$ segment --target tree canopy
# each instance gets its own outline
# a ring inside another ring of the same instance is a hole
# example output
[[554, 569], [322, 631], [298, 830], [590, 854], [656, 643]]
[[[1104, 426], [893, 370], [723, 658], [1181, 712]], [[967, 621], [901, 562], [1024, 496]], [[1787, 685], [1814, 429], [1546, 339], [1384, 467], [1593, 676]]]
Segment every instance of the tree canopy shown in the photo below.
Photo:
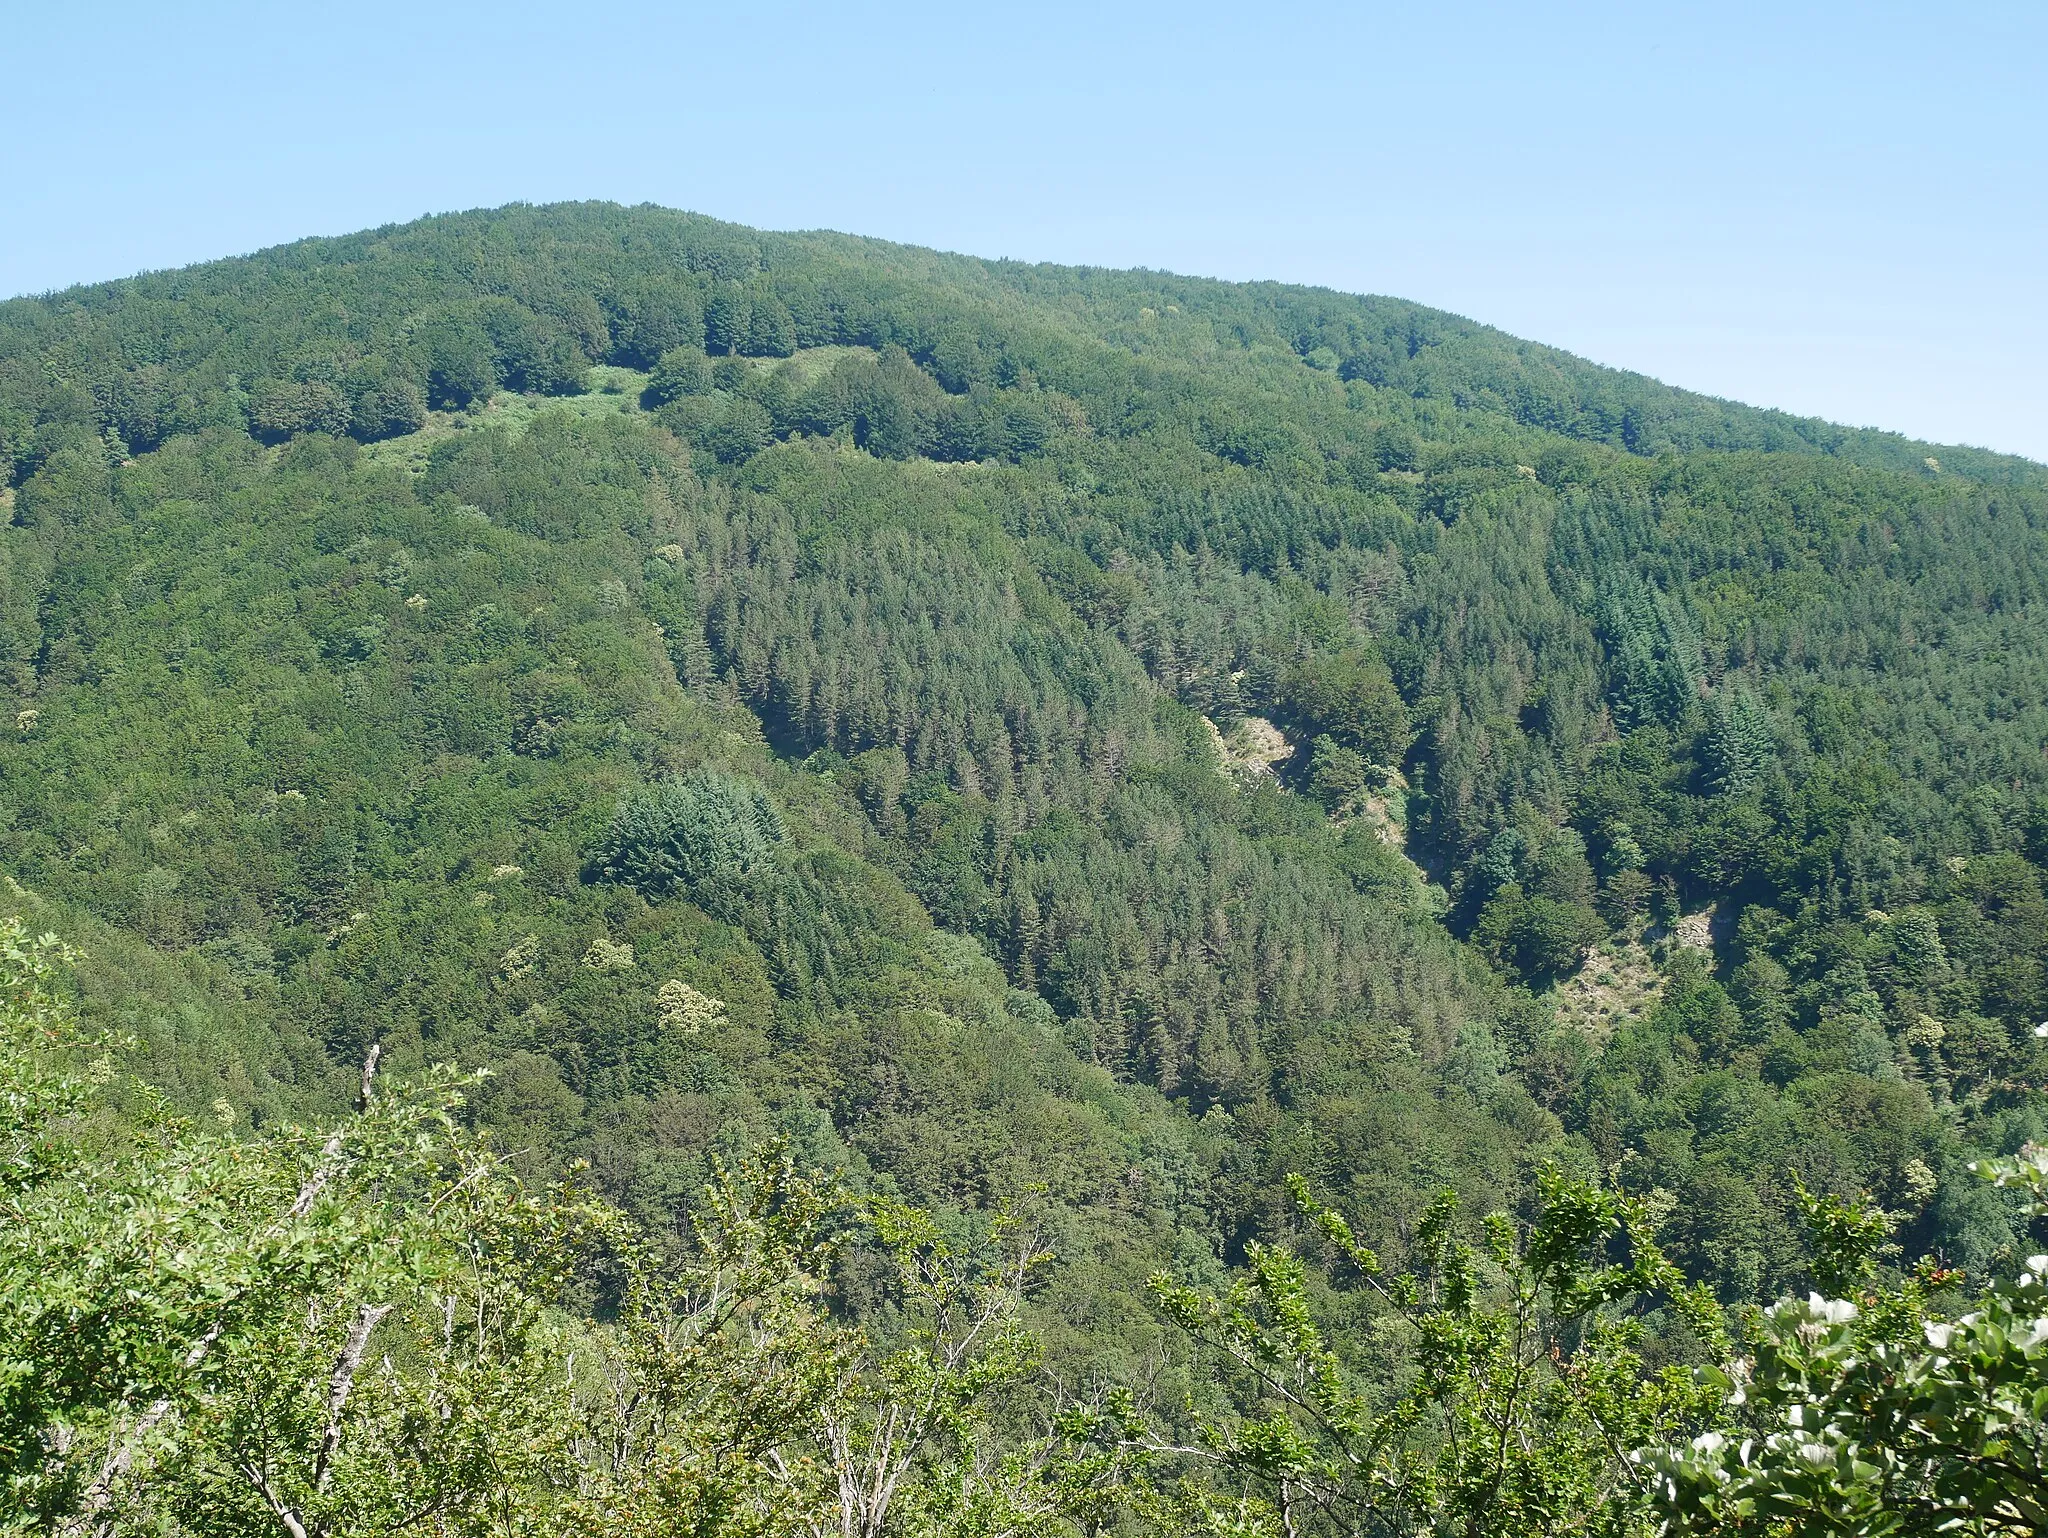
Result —
[[[620, 1314], [648, 1255], [711, 1254], [699, 1227], [787, 1200], [821, 1215], [787, 1287], [860, 1421], [903, 1385], [918, 1265], [943, 1250], [950, 1308], [996, 1299], [1059, 1397], [996, 1399], [932, 1436], [1017, 1480], [943, 1497], [1109, 1522], [1239, 1522], [1350, 1510], [1362, 1477], [1412, 1515], [1453, 1497], [1551, 1524], [1653, 1483], [1648, 1462], [1594, 1458], [1617, 1437], [1668, 1450], [1733, 1425], [1704, 1373], [1751, 1359], [1835, 1415], [1837, 1379], [1911, 1347], [1901, 1307], [1961, 1318], [1983, 1281], [2023, 1272], [2026, 1206], [1970, 1171], [2044, 1139], [2048, 957], [2048, 469], [1700, 398], [1389, 298], [960, 258], [830, 234], [766, 234], [666, 210], [590, 204], [468, 213], [0, 305], [0, 909], [78, 946], [67, 1003], [109, 1061], [8, 1135], [24, 1190], [83, 1180], [244, 1279], [295, 1264], [274, 1320], [178, 1366], [228, 1301], [209, 1280], [133, 1381], [93, 1378], [100, 1447], [170, 1383], [280, 1363], [266, 1421], [305, 1453], [251, 1481], [239, 1442], [195, 1443], [189, 1475], [308, 1531], [388, 1521], [320, 1504], [326, 1398], [351, 1341], [409, 1332], [389, 1394], [510, 1396], [557, 1344]], [[1909, 1304], [1770, 1316], [1835, 1343], [1794, 1360], [1744, 1310], [1819, 1292], [1813, 1203], [1883, 1216], [1865, 1290]], [[1739, 1438], [1657, 1464], [1700, 1522], [1759, 1522]], [[281, 1221], [337, 1128], [363, 1178], [346, 1248]], [[1574, 1462], [1460, 1463], [1446, 1437], [1513, 1402]], [[581, 1388], [516, 1435], [551, 1489], [586, 1478]], [[735, 1501], [772, 1525], [795, 1452], [770, 1418]], [[1571, 1265], [1629, 1287], [1585, 1309], [1541, 1237], [1571, 1211], [1597, 1219]], [[459, 1253], [493, 1336], [429, 1338]], [[87, 1496], [94, 1473], [19, 1445], [41, 1512]], [[1882, 1480], [1934, 1489], [1907, 1411], [1880, 1439]], [[36, 1217], [86, 1270], [126, 1250], [64, 1213]], [[1239, 1359], [1284, 1324], [1292, 1410]], [[790, 1409], [813, 1436], [831, 1394], [791, 1379]], [[1420, 1378], [1406, 1332], [1468, 1353]], [[372, 1046], [393, 1089], [350, 1120]], [[664, 1479], [723, 1479], [686, 1437]], [[82, 1165], [43, 1138], [46, 1122], [87, 1139]], [[35, 1443], [83, 1420], [48, 1400]]]

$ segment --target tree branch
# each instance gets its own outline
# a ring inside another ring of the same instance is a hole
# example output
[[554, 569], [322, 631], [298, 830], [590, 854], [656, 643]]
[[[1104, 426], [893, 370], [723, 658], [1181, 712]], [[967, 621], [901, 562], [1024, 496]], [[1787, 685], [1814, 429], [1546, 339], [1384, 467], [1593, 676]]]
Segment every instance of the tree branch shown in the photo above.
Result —
[[241, 1471], [250, 1484], [264, 1500], [293, 1538], [308, 1538], [307, 1528], [297, 1514], [278, 1497], [260, 1470], [252, 1465], [243, 1465]]
[[[63, 1538], [73, 1538], [95, 1529], [110, 1502], [114, 1482], [130, 1470], [137, 1445], [171, 1413], [174, 1400], [168, 1395], [154, 1401], [130, 1430], [117, 1436], [100, 1471], [81, 1494], [77, 1511], [58, 1529]], [[337, 1131], [324, 1143], [318, 1165], [302, 1185], [286, 1213], [261, 1231], [259, 1238], [275, 1238], [292, 1222], [304, 1217], [342, 1167], [342, 1135]], [[202, 1364], [225, 1329], [225, 1321], [217, 1318], [195, 1341], [180, 1363], [181, 1372], [187, 1376]], [[380, 1042], [371, 1046], [362, 1069], [359, 1110], [367, 1111], [371, 1103], [371, 1085], [382, 1050]]]
[[332, 1460], [341, 1439], [343, 1412], [370, 1338], [376, 1327], [391, 1312], [392, 1304], [362, 1306], [350, 1330], [331, 1377], [327, 1404], [328, 1420], [315, 1461], [314, 1486], [316, 1493], [325, 1494], [332, 1472]]
[[372, 1043], [367, 1053], [361, 1074], [357, 1109], [359, 1113], [367, 1113], [373, 1105], [373, 1080], [382, 1052], [382, 1042]]

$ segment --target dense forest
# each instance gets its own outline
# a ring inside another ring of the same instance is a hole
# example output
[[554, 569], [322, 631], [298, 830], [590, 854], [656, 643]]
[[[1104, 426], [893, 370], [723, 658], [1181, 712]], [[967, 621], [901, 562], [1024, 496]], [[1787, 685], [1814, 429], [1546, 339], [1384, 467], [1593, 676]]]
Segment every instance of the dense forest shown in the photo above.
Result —
[[[1711, 1375], [1772, 1369], [1814, 1403], [1823, 1325], [1849, 1357], [1948, 1328], [1994, 1278], [2022, 1281], [2048, 1102], [2048, 468], [1693, 396], [1404, 302], [1274, 285], [978, 261], [832, 234], [767, 234], [655, 208], [573, 205], [458, 215], [0, 305], [0, 913], [11, 915], [6, 1214], [35, 1247], [0, 1249], [21, 1349], [0, 1339], [0, 1451], [30, 1531], [215, 1532], [443, 1532], [1582, 1531], [1589, 1520], [1761, 1533], [1854, 1493], [1755, 1496], [1688, 1438], [1733, 1433]], [[247, 1450], [261, 1374], [310, 1383], [293, 1496]], [[148, 1254], [194, 1257], [159, 1315], [121, 1315], [85, 1360], [103, 1274]], [[160, 1395], [192, 1437], [190, 1466], [124, 1482]], [[1904, 1458], [1882, 1500], [1921, 1480], [1936, 1525], [1967, 1457]], [[1757, 1306], [1805, 1293], [1882, 1301], [1807, 1325]], [[2011, 1498], [1992, 1470], [1978, 1530], [2032, 1532], [2042, 1519]], [[446, 1467], [446, 1490], [373, 1486], [393, 1458]], [[1524, 1460], [1459, 1450], [1541, 1423]], [[374, 1336], [386, 1375], [337, 1428]], [[882, 1424], [943, 1402], [889, 1460]], [[730, 1397], [757, 1380], [787, 1419]], [[329, 1492], [343, 1439], [360, 1483]]]

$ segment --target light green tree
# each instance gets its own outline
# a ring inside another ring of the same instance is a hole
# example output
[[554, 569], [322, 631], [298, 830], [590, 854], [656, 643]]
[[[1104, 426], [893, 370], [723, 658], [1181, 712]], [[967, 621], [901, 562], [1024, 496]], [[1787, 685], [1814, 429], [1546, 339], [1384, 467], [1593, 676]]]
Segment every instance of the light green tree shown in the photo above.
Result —
[[1689, 1287], [1656, 1245], [1646, 1203], [1548, 1168], [1539, 1175], [1537, 1218], [1523, 1233], [1502, 1213], [1486, 1217], [1471, 1243], [1449, 1192], [1431, 1206], [1416, 1231], [1411, 1269], [1390, 1273], [1341, 1216], [1315, 1199], [1298, 1175], [1291, 1181], [1296, 1203], [1332, 1259], [1334, 1279], [1370, 1298], [1368, 1330], [1396, 1367], [1384, 1378], [1356, 1367], [1356, 1342], [1337, 1339], [1320, 1319], [1308, 1264], [1287, 1247], [1254, 1245], [1245, 1274], [1219, 1297], [1156, 1277], [1157, 1304], [1225, 1374], [1245, 1402], [1241, 1413], [1210, 1424], [1192, 1445], [1155, 1451], [1188, 1459], [1203, 1490], [1183, 1503], [1219, 1532], [1349, 1535], [1647, 1533], [1652, 1479], [1628, 1457], [1629, 1450], [1695, 1422], [1713, 1401], [1682, 1367], [1650, 1367], [1640, 1349], [1646, 1305], [1668, 1305], [1711, 1353], [1724, 1348], [1722, 1319], [1704, 1292]]
[[[7, 919], [0, 932], [0, 1474], [9, 1486], [4, 1531], [107, 1535], [504, 1533], [751, 1538], [755, 1536], [1070, 1532], [1070, 1516], [1102, 1508], [1116, 1468], [1053, 1416], [1037, 1381], [1038, 1348], [1018, 1309], [1045, 1256], [1015, 1220], [1000, 1216], [964, 1246], [916, 1209], [801, 1171], [776, 1148], [720, 1171], [704, 1195], [687, 1242], [661, 1241], [575, 1189], [529, 1190], [460, 1117], [468, 1081], [444, 1070], [381, 1086], [375, 1049], [363, 1067], [357, 1115], [326, 1133], [290, 1128], [238, 1136], [227, 1110], [209, 1127], [158, 1114], [136, 1125], [94, 1111], [115, 1044], [82, 1041], [59, 987], [68, 952]], [[832, 1304], [830, 1280], [854, 1249], [867, 1252], [885, 1307], [873, 1329], [846, 1320]]]
[[[1744, 1358], [1701, 1374], [1724, 1398], [1730, 1423], [1684, 1445], [1645, 1451], [1638, 1460], [1659, 1477], [1658, 1509], [1671, 1533], [1889, 1535], [2037, 1534], [2048, 1524], [2048, 1255], [2029, 1255], [1979, 1295], [1945, 1307], [1940, 1299], [1959, 1278], [1926, 1265], [1901, 1285], [1880, 1285], [1873, 1261], [1891, 1231], [1885, 1215], [1858, 1204], [1807, 1198], [1807, 1211], [1820, 1259], [1816, 1277], [1830, 1294], [1782, 1301], [1758, 1317]], [[2019, 1194], [2030, 1218], [2048, 1215], [2048, 1150], [2031, 1146], [2015, 1157], [1979, 1163], [1977, 1173]]]

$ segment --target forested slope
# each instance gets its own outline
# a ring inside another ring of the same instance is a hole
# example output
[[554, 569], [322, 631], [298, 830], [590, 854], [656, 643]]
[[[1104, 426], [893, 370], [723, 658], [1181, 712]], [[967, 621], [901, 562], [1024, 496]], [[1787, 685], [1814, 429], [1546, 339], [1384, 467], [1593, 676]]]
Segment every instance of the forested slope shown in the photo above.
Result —
[[[1206, 1278], [1291, 1222], [1282, 1177], [1299, 1171], [1399, 1251], [1438, 1186], [1515, 1204], [1540, 1157], [1607, 1172], [1649, 1200], [1674, 1258], [1731, 1300], [1770, 1295], [1803, 1277], [1793, 1182], [1882, 1199], [1910, 1247], [1978, 1264], [2013, 1237], [2008, 1211], [1960, 1171], [2037, 1135], [2048, 974], [2048, 472], [2021, 460], [1859, 432], [1688, 395], [1404, 303], [1300, 289], [974, 261], [833, 235], [769, 235], [662, 210], [580, 205], [463, 215], [0, 306], [0, 448], [15, 484], [0, 544], [0, 656], [13, 722], [0, 746], [0, 864], [46, 921], [109, 926], [140, 959], [86, 993], [119, 1000], [149, 1073], [196, 1106], [219, 1084], [259, 1116], [334, 1102], [364, 1047], [493, 1068], [474, 1113], [538, 1172], [586, 1159], [602, 1191], [659, 1225], [678, 1222], [714, 1156], [779, 1132], [856, 1180], [956, 1214], [1027, 1196], [1056, 1216], [1066, 1348], [1115, 1358], [1146, 1339], [1135, 1280], [1155, 1264]], [[1612, 970], [1655, 983], [1647, 1008], [1558, 1009]], [[1288, 738], [1275, 775], [1230, 768], [1268, 723]]]

